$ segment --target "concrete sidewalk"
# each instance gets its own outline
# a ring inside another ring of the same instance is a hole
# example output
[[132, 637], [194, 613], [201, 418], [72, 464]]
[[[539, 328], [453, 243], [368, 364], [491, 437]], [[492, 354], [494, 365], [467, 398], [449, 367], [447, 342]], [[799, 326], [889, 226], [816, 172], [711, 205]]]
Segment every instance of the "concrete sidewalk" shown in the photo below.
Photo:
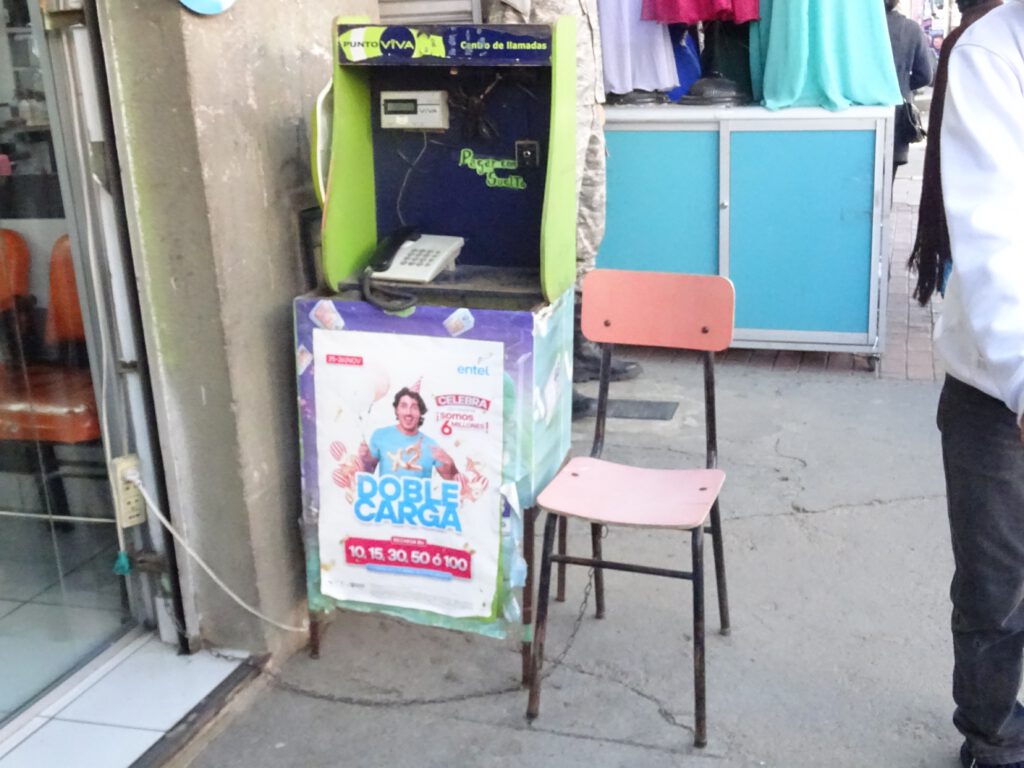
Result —
[[[236, 766], [620, 766], [954, 766], [958, 740], [951, 724], [947, 586], [951, 568], [934, 412], [939, 384], [879, 378], [872, 374], [767, 370], [728, 364], [719, 370], [721, 463], [728, 473], [722, 508], [734, 629], [731, 637], [717, 636], [713, 578], [708, 597], [709, 746], [702, 751], [691, 748], [692, 688], [688, 585], [625, 574], [607, 575], [608, 617], [601, 622], [587, 616], [567, 660], [546, 682], [541, 717], [530, 727], [524, 719], [526, 693], [515, 689], [520, 662], [515, 644], [421, 628], [381, 617], [340, 613], [327, 632], [321, 661], [297, 655], [281, 670], [281, 679], [321, 694], [318, 699], [270, 685], [200, 753], [193, 765], [208, 768]], [[679, 355], [652, 353], [645, 358], [646, 376], [617, 388], [615, 396], [681, 400], [674, 422], [615, 421], [608, 449], [609, 458], [661, 466], [701, 463], [703, 447], [700, 370]], [[654, 563], [688, 562], [688, 538], [617, 530], [606, 540], [606, 558], [642, 557]], [[575, 620], [586, 571], [570, 569], [569, 602], [552, 606], [549, 657], [558, 655]], [[576, 424], [579, 449], [588, 445], [591, 420]], [[570, 549], [586, 550], [584, 527], [576, 526]], [[415, 705], [404, 701], [456, 697], [451, 703]]]
[[[707, 587], [709, 746], [692, 749], [692, 670], [689, 585], [620, 573], [607, 574], [608, 618], [597, 622], [589, 612], [565, 661], [545, 682], [541, 716], [532, 726], [525, 721], [526, 693], [518, 688], [518, 645], [434, 630], [375, 616], [339, 613], [326, 634], [322, 660], [297, 655], [187, 753], [199, 768], [322, 766], [421, 768], [461, 766], [618, 766], [955, 767], [959, 740], [951, 724], [948, 582], [952, 572], [935, 414], [941, 371], [933, 361], [930, 337], [933, 311], [915, 306], [903, 265], [913, 237], [920, 180], [919, 157], [897, 179], [886, 357], [879, 372], [869, 373], [863, 358], [815, 353], [729, 352], [719, 369], [720, 461], [728, 476], [722, 499], [733, 634], [719, 637], [713, 577]], [[612, 421], [606, 458], [657, 466], [700, 465], [703, 460], [702, 389], [699, 365], [689, 356], [649, 351], [643, 358], [645, 376], [614, 388], [612, 396], [680, 401], [673, 422]], [[618, 530], [605, 541], [605, 557], [688, 566], [688, 537]], [[552, 605], [547, 658], [558, 656], [574, 623], [587, 575], [571, 568], [567, 603]], [[576, 451], [588, 450], [592, 419], [575, 424]], [[585, 552], [590, 544], [582, 525], [574, 528], [569, 549]]]

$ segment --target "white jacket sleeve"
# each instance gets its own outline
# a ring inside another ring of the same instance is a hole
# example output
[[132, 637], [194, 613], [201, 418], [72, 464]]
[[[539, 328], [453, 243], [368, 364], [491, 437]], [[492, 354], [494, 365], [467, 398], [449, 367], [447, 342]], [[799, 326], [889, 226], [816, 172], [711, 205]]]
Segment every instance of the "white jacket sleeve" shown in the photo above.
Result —
[[1018, 51], [1013, 64], [982, 45], [956, 45], [950, 59], [948, 85], [941, 134], [941, 175], [953, 257], [953, 276], [979, 359], [976, 364], [987, 371], [1003, 399], [1019, 420], [1024, 412], [1024, 84], [1020, 75], [1024, 66]]

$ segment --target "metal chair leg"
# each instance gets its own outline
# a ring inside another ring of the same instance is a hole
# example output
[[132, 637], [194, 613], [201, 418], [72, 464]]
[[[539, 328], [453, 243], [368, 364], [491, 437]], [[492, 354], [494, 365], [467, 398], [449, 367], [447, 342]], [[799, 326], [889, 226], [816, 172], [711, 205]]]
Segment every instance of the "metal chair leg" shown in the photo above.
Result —
[[711, 520], [712, 540], [714, 559], [720, 628], [720, 634], [726, 636], [730, 634], [731, 630], [725, 567], [721, 520], [717, 498], [710, 513]]
[[41, 468], [42, 474], [40, 481], [40, 497], [43, 504], [44, 512], [50, 515], [55, 527], [59, 530], [68, 530], [74, 525], [61, 518], [67, 518], [70, 513], [64, 481], [54, 444], [47, 442], [39, 442], [38, 447], [38, 454], [42, 464]]
[[321, 640], [321, 633], [322, 627], [318, 612], [310, 611], [309, 616], [309, 652], [310, 658], [315, 660], [320, 658]]
[[[566, 573], [567, 565], [564, 563], [558, 563], [557, 571], [556, 601], [561, 602], [566, 602]], [[558, 555], [565, 555], [567, 552], [567, 537], [568, 517], [560, 517], [558, 527]]]
[[[599, 568], [595, 568], [594, 573], [594, 587], [596, 607], [596, 618], [602, 620], [605, 616], [604, 585], [603, 578], [603, 569]], [[602, 535], [602, 526], [599, 524], [591, 523], [591, 532], [593, 559], [598, 560], [602, 560], [602, 549], [601, 545]]]
[[692, 566], [693, 612], [694, 668], [695, 721], [694, 746], [700, 748], [705, 747], [707, 742], [706, 709], [705, 633], [704, 597], [703, 548], [704, 532], [702, 527], [692, 531]]
[[532, 678], [532, 633], [534, 628], [533, 623], [533, 591], [535, 579], [534, 551], [535, 523], [539, 510], [535, 505], [524, 510], [524, 540], [523, 555], [527, 566], [526, 579], [523, 591], [523, 634], [521, 646], [522, 668], [522, 686], [529, 686]]
[[545, 525], [537, 601], [537, 608], [532, 651], [532, 667], [528, 705], [526, 717], [530, 720], [535, 719], [539, 712], [544, 646], [549, 599], [552, 561], [551, 559], [554, 546], [555, 528], [559, 517], [548, 512]]

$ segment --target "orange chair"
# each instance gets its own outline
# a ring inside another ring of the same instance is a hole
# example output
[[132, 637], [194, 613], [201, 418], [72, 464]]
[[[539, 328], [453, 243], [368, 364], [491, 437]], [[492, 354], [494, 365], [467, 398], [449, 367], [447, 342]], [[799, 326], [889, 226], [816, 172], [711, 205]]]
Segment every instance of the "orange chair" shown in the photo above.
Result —
[[[706, 746], [705, 664], [703, 547], [705, 534], [711, 533], [715, 554], [722, 634], [728, 633], [729, 623], [718, 498], [726, 474], [717, 468], [717, 440], [713, 353], [728, 348], [733, 336], [734, 290], [730, 280], [720, 277], [594, 269], [583, 282], [582, 330], [587, 339], [604, 344], [594, 441], [590, 457], [573, 457], [538, 496], [537, 505], [548, 512], [545, 524], [531, 665], [528, 719], [538, 717], [552, 564], [593, 567], [598, 619], [604, 616], [603, 570], [615, 570], [689, 580], [693, 590], [695, 727], [694, 745]], [[705, 469], [656, 469], [630, 466], [601, 459], [606, 427], [611, 349], [614, 343], [703, 351], [707, 456]], [[612, 525], [687, 531], [691, 532], [692, 570], [688, 571], [604, 560], [601, 551], [602, 527]], [[554, 552], [556, 524], [573, 517], [591, 523], [592, 558], [582, 558]]]
[[[50, 267], [50, 304], [48, 310], [46, 336], [48, 342], [59, 346], [58, 363], [17, 361], [7, 371], [0, 384], [0, 440], [37, 446], [43, 477], [40, 493], [44, 509], [51, 508], [55, 514], [65, 516], [69, 513], [62, 472], [55, 450], [57, 444], [82, 444], [100, 440], [101, 429], [89, 369], [80, 365], [84, 359], [84, 327], [74, 281], [74, 270], [69, 241], [66, 235], [58, 239], [53, 249]], [[0, 275], [20, 274], [20, 256], [15, 248], [9, 248], [5, 246], [0, 256]], [[15, 296], [28, 295], [26, 268], [24, 286], [17, 284]]]
[[0, 312], [15, 308], [16, 298], [27, 298], [29, 294], [29, 250], [25, 239], [18, 233], [9, 229], [0, 229]]
[[29, 293], [29, 276], [30, 258], [27, 243], [19, 233], [9, 229], [0, 229], [0, 335], [8, 360], [21, 362], [32, 353], [34, 346], [34, 337], [32, 333], [32, 316], [35, 300]]
[[51, 253], [49, 280], [49, 304], [44, 338], [47, 344], [58, 346], [59, 358], [69, 365], [87, 366], [87, 359], [84, 354], [85, 346], [84, 324], [78, 294], [69, 237], [65, 235], [57, 240]]

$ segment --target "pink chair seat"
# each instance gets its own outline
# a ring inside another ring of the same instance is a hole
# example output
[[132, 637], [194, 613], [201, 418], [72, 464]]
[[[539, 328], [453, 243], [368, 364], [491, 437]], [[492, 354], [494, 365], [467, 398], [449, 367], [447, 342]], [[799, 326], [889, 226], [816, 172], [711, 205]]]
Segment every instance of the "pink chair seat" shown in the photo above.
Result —
[[704, 523], [724, 483], [725, 473], [717, 469], [657, 469], [629, 466], [590, 457], [578, 457], [572, 459], [540, 494], [537, 501], [542, 508], [563, 515], [601, 523], [626, 526], [693, 529]]

